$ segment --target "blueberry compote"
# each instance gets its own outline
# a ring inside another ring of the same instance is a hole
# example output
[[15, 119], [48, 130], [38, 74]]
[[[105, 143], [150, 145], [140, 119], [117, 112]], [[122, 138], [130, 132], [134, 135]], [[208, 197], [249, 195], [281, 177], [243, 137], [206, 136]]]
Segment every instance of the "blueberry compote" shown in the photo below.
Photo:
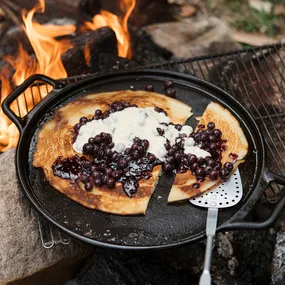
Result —
[[[116, 182], [121, 182], [125, 193], [130, 197], [135, 194], [138, 188], [138, 181], [143, 178], [148, 180], [152, 175], [151, 173], [155, 165], [163, 164], [163, 171], [170, 173], [174, 171], [178, 173], [183, 173], [189, 170], [196, 176], [197, 183], [193, 183], [193, 188], [199, 188], [201, 182], [207, 178], [211, 180], [224, 179], [228, 178], [233, 168], [233, 164], [230, 161], [222, 165], [221, 161], [222, 157], [222, 152], [226, 149], [225, 142], [222, 138], [222, 132], [215, 128], [215, 123], [211, 122], [206, 125], [199, 125], [196, 132], [189, 134], [182, 133], [175, 139], [175, 143], [171, 145], [168, 140], [164, 146], [167, 151], [164, 162], [160, 161], [154, 154], [148, 152], [149, 144], [148, 140], [138, 138], [134, 138], [132, 145], [121, 152], [115, 150], [111, 134], [102, 132], [94, 137], [90, 137], [87, 143], [83, 144], [83, 157], [76, 155], [70, 158], [63, 159], [61, 156], [53, 163], [52, 168], [55, 175], [65, 179], [69, 179], [77, 183], [82, 182], [86, 191], [91, 191], [94, 186], [100, 187], [104, 185], [110, 189], [114, 188]], [[74, 136], [73, 140], [75, 141], [81, 126], [92, 120], [105, 119], [112, 113], [122, 110], [129, 107], [137, 107], [137, 105], [132, 105], [128, 102], [121, 102], [117, 101], [112, 103], [106, 111], [96, 110], [94, 116], [90, 119], [84, 117], [80, 118], [79, 123], [74, 126]], [[184, 152], [185, 139], [194, 139], [195, 145], [208, 152], [210, 155], [204, 158], [198, 157], [194, 154]], [[163, 109], [156, 107], [154, 111], [166, 113]], [[178, 124], [174, 127], [180, 131], [182, 126]], [[159, 135], [164, 136], [163, 130], [158, 130]], [[230, 155], [236, 159], [236, 155], [232, 154]]]
[[93, 160], [88, 160], [84, 157], [75, 156], [71, 158], [63, 159], [59, 157], [54, 163], [52, 167], [55, 175], [66, 179], [70, 179], [77, 182], [82, 182], [84, 185], [86, 190], [92, 190], [93, 185], [99, 187], [105, 185], [109, 188], [113, 188], [116, 181], [122, 182], [124, 191], [128, 196], [132, 196], [136, 191], [138, 187], [138, 181], [142, 178], [149, 179], [154, 166], [159, 164], [160, 162], [154, 155], [147, 152], [149, 144], [148, 140], [142, 140], [136, 137], [131, 147], [125, 149], [123, 153], [112, 150], [113, 146], [111, 134], [101, 133], [101, 134], [89, 139], [88, 143], [84, 144], [83, 153]]
[[[215, 129], [215, 125], [213, 122], [209, 122], [207, 126], [203, 125], [198, 125], [198, 130], [189, 135], [185, 134], [181, 134], [179, 138], [176, 138], [176, 143], [171, 146], [168, 142], [165, 146], [168, 152], [162, 169], [166, 172], [172, 172], [175, 168], [178, 173], [183, 173], [189, 170], [196, 176], [197, 183], [193, 184], [193, 188], [199, 188], [199, 182], [203, 182], [207, 177], [211, 180], [217, 180], [218, 178], [227, 179], [230, 175], [233, 165], [230, 161], [222, 165], [221, 161], [222, 157], [222, 153], [226, 148], [226, 140], [221, 139], [222, 133], [219, 129]], [[184, 152], [185, 137], [191, 137], [200, 148], [210, 153], [210, 156], [202, 158], [190, 153], [186, 154]]]

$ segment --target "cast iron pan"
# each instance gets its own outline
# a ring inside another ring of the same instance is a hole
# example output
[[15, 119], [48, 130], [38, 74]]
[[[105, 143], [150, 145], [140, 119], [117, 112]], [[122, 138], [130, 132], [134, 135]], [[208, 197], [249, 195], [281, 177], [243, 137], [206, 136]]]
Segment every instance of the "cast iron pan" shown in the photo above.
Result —
[[[17, 126], [21, 133], [16, 156], [16, 163], [18, 178], [23, 189], [27, 196], [40, 213], [57, 226], [71, 235], [95, 245], [129, 249], [152, 249], [165, 248], [195, 241], [205, 236], [205, 224], [207, 211], [202, 208], [196, 207], [187, 202], [167, 206], [167, 197], [174, 177], [170, 178], [163, 175], [151, 199], [146, 216], [117, 216], [88, 209], [76, 203], [54, 189], [45, 182], [42, 169], [35, 169], [32, 165], [33, 153], [36, 149], [37, 135], [41, 127], [52, 115], [56, 109], [73, 100], [87, 94], [130, 89], [143, 90], [146, 84], [153, 84], [157, 92], [164, 94], [164, 82], [170, 79], [174, 81], [178, 99], [192, 106], [194, 115], [201, 115], [210, 101], [217, 102], [228, 109], [238, 119], [247, 138], [249, 145], [249, 151], [245, 162], [240, 166], [240, 170], [243, 184], [244, 196], [240, 203], [231, 208], [221, 210], [219, 215], [218, 230], [249, 228], [261, 228], [271, 223], [285, 204], [284, 198], [277, 207], [269, 220], [262, 224], [248, 223], [242, 220], [246, 216], [257, 201], [268, 184], [273, 181], [285, 185], [285, 178], [270, 172], [266, 166], [264, 143], [260, 131], [250, 114], [231, 96], [215, 86], [194, 77], [173, 72], [153, 70], [134, 70], [132, 71], [112, 73], [87, 79], [75, 84], [64, 87], [58, 82], [41, 75], [32, 76], [14, 91], [3, 103], [3, 109], [5, 113]], [[53, 86], [55, 90], [43, 100], [24, 118], [17, 117], [10, 108], [10, 104], [37, 79]], [[197, 123], [193, 116], [188, 123], [194, 127]]]

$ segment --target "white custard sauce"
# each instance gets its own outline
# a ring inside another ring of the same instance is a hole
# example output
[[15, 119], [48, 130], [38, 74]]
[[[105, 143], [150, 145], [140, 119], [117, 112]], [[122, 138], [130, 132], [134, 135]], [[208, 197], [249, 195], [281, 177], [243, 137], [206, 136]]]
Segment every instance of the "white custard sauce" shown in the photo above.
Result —
[[[145, 139], [149, 141], [149, 146], [148, 151], [164, 162], [167, 152], [164, 146], [168, 139], [172, 146], [175, 142], [175, 138], [179, 137], [179, 134], [185, 133], [188, 135], [194, 130], [189, 126], [183, 126], [179, 132], [174, 125], [162, 125], [161, 123], [171, 124], [171, 119], [162, 112], [155, 111], [153, 107], [142, 108], [128, 107], [121, 111], [118, 111], [111, 114], [105, 119], [93, 120], [80, 127], [76, 140], [73, 145], [74, 150], [79, 153], [83, 153], [83, 145], [88, 142], [88, 139], [102, 132], [110, 133], [112, 136], [115, 151], [122, 152], [133, 144], [133, 140], [136, 136], [141, 139]], [[188, 154], [189, 153], [194, 154], [198, 157], [204, 157], [209, 156], [211, 154], [194, 145], [194, 140], [191, 138], [184, 138], [184, 153]], [[164, 130], [164, 136], [159, 135], [157, 128]]]

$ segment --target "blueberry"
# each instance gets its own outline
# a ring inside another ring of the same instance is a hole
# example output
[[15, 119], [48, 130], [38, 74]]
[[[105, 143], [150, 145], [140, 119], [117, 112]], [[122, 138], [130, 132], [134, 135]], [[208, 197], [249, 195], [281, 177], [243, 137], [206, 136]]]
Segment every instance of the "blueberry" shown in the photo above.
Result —
[[230, 170], [227, 168], [221, 168], [219, 172], [220, 177], [224, 179], [228, 178], [230, 174]]
[[197, 132], [194, 136], [194, 139], [196, 142], [200, 142], [201, 138], [201, 135], [198, 133]]
[[160, 136], [163, 136], [164, 134], [164, 130], [160, 128], [157, 128], [157, 131]]
[[216, 142], [217, 141], [217, 137], [214, 135], [209, 135], [209, 137], [208, 137], [210, 142]]
[[99, 144], [103, 141], [102, 140], [100, 135], [96, 135], [94, 138], [94, 142], [97, 144]]
[[142, 146], [146, 149], [144, 150], [147, 150], [149, 146], [149, 141], [144, 139], [142, 142]]
[[195, 171], [199, 166], [199, 163], [197, 162], [194, 163], [190, 165], [190, 168], [194, 173]]
[[176, 124], [175, 127], [178, 131], [181, 131], [182, 127], [182, 125], [180, 124]]
[[207, 165], [213, 168], [216, 166], [216, 161], [215, 160], [210, 158], [210, 159], [207, 160]]
[[95, 143], [95, 139], [92, 137], [88, 139], [88, 143], [90, 144], [94, 144]]
[[120, 157], [119, 153], [115, 152], [114, 152], [112, 156], [112, 160], [113, 162], [117, 162], [120, 158]]
[[99, 109], [98, 108], [95, 112], [95, 115], [99, 117], [102, 115], [102, 111]]
[[207, 142], [208, 138], [209, 137], [205, 134], [207, 133], [203, 133], [202, 135], [201, 133], [200, 141], [205, 142]]
[[91, 164], [91, 171], [93, 174], [93, 171], [98, 171], [99, 167], [98, 166], [93, 164], [92, 166]]
[[101, 178], [98, 178], [94, 180], [94, 182], [95, 186], [99, 187], [103, 185], [103, 182]]
[[170, 157], [167, 157], [166, 161], [169, 163], [173, 164], [175, 160], [173, 156], [168, 156]]
[[113, 178], [117, 180], [122, 177], [123, 173], [123, 171], [119, 169], [120, 170], [117, 170], [113, 171], [112, 176]]
[[170, 143], [165, 143], [164, 145], [166, 150], [169, 150], [171, 147]]
[[200, 177], [204, 177], [205, 176], [205, 172], [203, 168], [198, 167], [195, 172], [196, 176]]
[[188, 154], [187, 157], [190, 164], [192, 164], [196, 162], [197, 162], [197, 158], [196, 155], [190, 154]]
[[179, 150], [179, 147], [176, 145], [175, 145], [171, 148], [175, 151]]
[[112, 176], [112, 174], [113, 170], [110, 168], [106, 168], [104, 172], [106, 176]]
[[95, 155], [98, 153], [99, 149], [98, 145], [93, 145], [93, 152], [92, 150], [94, 156]]
[[127, 156], [128, 155], [131, 153], [131, 149], [130, 148], [126, 148], [124, 152]]
[[209, 178], [212, 180], [216, 180], [217, 179], [219, 174], [217, 170], [214, 170], [209, 173]]
[[196, 189], [200, 187], [200, 184], [199, 183], [195, 183], [191, 186], [195, 189]]
[[140, 152], [139, 154], [138, 150], [135, 150], [132, 155], [132, 156], [136, 161], [139, 157], [140, 159]]
[[88, 121], [89, 120], [85, 117], [81, 117], [79, 121], [81, 124], [86, 124]]
[[93, 150], [93, 146], [89, 143], [87, 143], [83, 145], [83, 153], [86, 154], [92, 154]]
[[189, 166], [189, 163], [186, 157], [183, 157], [181, 160], [181, 164], [182, 164], [187, 167]]
[[196, 178], [198, 182], [203, 182], [205, 179], [204, 175], [203, 177], [201, 176]]
[[125, 159], [128, 163], [134, 159], [130, 156], [126, 156]]
[[210, 166], [206, 166], [204, 169], [206, 175], [209, 175], [212, 171], [214, 169]]
[[88, 182], [84, 185], [85, 190], [87, 191], [91, 191], [93, 187], [92, 183]]
[[216, 143], [210, 143], [209, 147], [211, 151], [212, 150], [216, 150], [218, 147]]
[[80, 123], [76, 123], [78, 124], [74, 125], [74, 131], [77, 132], [80, 128], [82, 125]]
[[108, 178], [106, 181], [106, 183], [107, 187], [111, 189], [114, 188], [115, 184], [115, 180], [112, 178]]
[[138, 159], [137, 159], [136, 163], [139, 165], [143, 164], [143, 160], [144, 159], [140, 158]]
[[175, 97], [176, 94], [176, 90], [172, 87], [168, 88], [165, 90], [166, 95], [170, 96], [171, 97]]
[[214, 131], [214, 135], [219, 139], [220, 137], [221, 139], [222, 133], [219, 129], [215, 129]]
[[205, 131], [207, 135], [214, 135], [214, 130], [208, 129]]
[[144, 147], [142, 146], [138, 146], [137, 151], [141, 154], [143, 154], [145, 151]]
[[102, 132], [101, 131], [100, 136], [102, 140], [103, 141], [104, 141], [108, 138], [108, 134], [104, 132]]
[[96, 170], [92, 171], [92, 176], [95, 180], [96, 179], [100, 178], [100, 180], [102, 176], [100, 172]]
[[204, 165], [202, 164], [206, 163], [206, 159], [201, 157], [200, 157], [197, 162], [200, 164], [198, 165]]
[[82, 175], [81, 178], [81, 182], [85, 184], [86, 183], [90, 181], [90, 178], [86, 175]]
[[154, 86], [151, 84], [149, 84], [145, 86], [145, 90], [148, 91], [154, 91]]
[[233, 168], [233, 164], [230, 162], [226, 162], [224, 165], [224, 167], [230, 170], [230, 172]]
[[213, 130], [215, 128], [215, 124], [213, 122], [209, 122], [207, 125], [207, 128], [211, 130]]
[[188, 170], [187, 169], [185, 166], [181, 165], [180, 165], [177, 170], [178, 173], [184, 173]]
[[173, 168], [172, 164], [168, 163], [165, 163], [163, 167], [163, 170], [166, 172], [170, 172], [174, 169]]
[[222, 163], [218, 161], [217, 160], [216, 165], [214, 168], [216, 170], [220, 170], [222, 166]]
[[108, 157], [112, 157], [113, 152], [112, 151], [110, 148], [106, 148], [105, 151], [105, 155]]
[[108, 146], [111, 150], [114, 146], [114, 143], [112, 142], [111, 143], [110, 142]]
[[175, 161], [176, 160], [178, 162], [180, 162], [182, 157], [181, 153], [177, 152], [174, 154]]
[[170, 80], [166, 80], [168, 81], [165, 81], [164, 86], [165, 84], [165, 89], [171, 88], [174, 87], [174, 82]]
[[118, 166], [119, 168], [123, 169], [127, 167], [128, 166], [128, 162], [126, 160], [122, 159], [120, 161], [119, 159]]
[[150, 162], [155, 162], [156, 158], [156, 156], [152, 154], [149, 154], [148, 157], [147, 157]]

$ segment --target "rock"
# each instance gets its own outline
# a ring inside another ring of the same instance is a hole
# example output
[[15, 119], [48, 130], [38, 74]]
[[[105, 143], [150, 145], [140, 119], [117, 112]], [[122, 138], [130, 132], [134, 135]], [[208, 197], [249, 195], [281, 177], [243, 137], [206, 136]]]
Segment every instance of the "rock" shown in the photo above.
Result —
[[[15, 153], [15, 149], [11, 149], [0, 155], [0, 223], [1, 227], [0, 234], [0, 284], [19, 284], [12, 282], [26, 277], [26, 281], [20, 284], [61, 284], [65, 281], [63, 276], [65, 273], [67, 278], [71, 278], [70, 274], [75, 274], [82, 262], [93, 248], [86, 244], [73, 239], [70, 244], [66, 245], [58, 244], [47, 250], [42, 246], [35, 213], [30, 204], [18, 185], [14, 160]], [[27, 276], [33, 276], [30, 280], [34, 280], [29, 282]], [[43, 276], [48, 277], [46, 282]], [[38, 274], [42, 271], [46, 273]]]
[[235, 43], [231, 36], [231, 31], [225, 23], [214, 17], [204, 18], [198, 18], [192, 18], [182, 19], [181, 21], [150, 25], [143, 28], [151, 37], [155, 43], [171, 51], [177, 58], [185, 58], [227, 52], [238, 49], [239, 45]]
[[271, 12], [273, 7], [273, 3], [272, 3], [268, 1], [253, 0], [249, 0], [249, 3], [250, 7], [251, 7], [259, 11], [260, 12], [270, 13]]

